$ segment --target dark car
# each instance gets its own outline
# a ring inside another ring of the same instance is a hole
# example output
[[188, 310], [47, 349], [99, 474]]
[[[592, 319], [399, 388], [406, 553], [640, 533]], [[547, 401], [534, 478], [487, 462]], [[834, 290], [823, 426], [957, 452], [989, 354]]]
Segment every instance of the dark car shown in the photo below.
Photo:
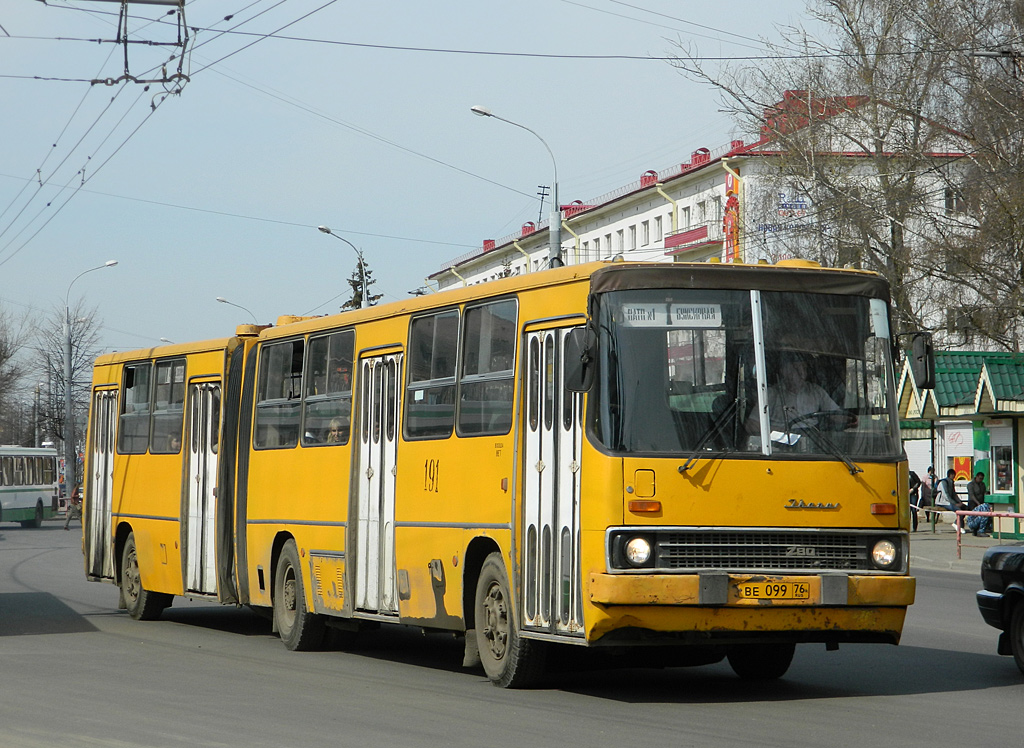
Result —
[[996, 650], [1001, 655], [1012, 655], [1019, 669], [1024, 673], [1024, 544], [1003, 546], [995, 546], [988, 549], [983, 558], [981, 572], [984, 589], [977, 593], [978, 607], [985, 622], [1001, 631]]

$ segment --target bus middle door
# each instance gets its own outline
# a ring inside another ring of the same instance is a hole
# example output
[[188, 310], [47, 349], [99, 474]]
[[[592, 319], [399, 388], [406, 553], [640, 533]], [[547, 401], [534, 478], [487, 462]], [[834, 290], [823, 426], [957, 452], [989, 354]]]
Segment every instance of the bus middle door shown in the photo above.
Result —
[[402, 358], [400, 353], [360, 359], [359, 411], [360, 417], [357, 463], [357, 495], [355, 524], [356, 576], [355, 609], [363, 611], [391, 615], [398, 613], [395, 567], [394, 528], [399, 396]]
[[186, 586], [189, 591], [210, 594], [217, 593], [216, 552], [216, 495], [221, 388], [219, 382], [191, 383], [189, 390], [189, 415], [186, 476], [187, 505], [185, 534], [186, 538]]

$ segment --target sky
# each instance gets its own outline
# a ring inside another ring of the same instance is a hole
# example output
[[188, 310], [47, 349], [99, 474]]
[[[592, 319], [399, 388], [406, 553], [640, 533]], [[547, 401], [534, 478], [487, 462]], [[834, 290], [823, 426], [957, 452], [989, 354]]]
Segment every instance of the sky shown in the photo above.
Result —
[[[803, 22], [804, 0], [703, 2], [687, 0], [519, 0], [515, 2], [299, 0], [188, 0], [184, 8], [190, 39], [179, 84], [118, 82], [125, 72], [125, 49], [116, 43], [120, 3], [86, 0], [4, 0], [0, 10], [0, 310], [42, 318], [79, 301], [97, 310], [102, 351], [125, 350], [232, 335], [237, 324], [273, 322], [281, 314], [332, 313], [346, 299], [357, 256], [351, 246], [316, 230], [323, 224], [361, 249], [385, 302], [405, 298], [446, 262], [541, 217], [537, 187], [552, 183], [552, 157], [530, 132], [469, 112], [475, 104], [531, 129], [548, 144], [557, 164], [560, 203], [590, 199], [687, 159], [698, 147], [714, 148], [744, 135], [720, 109], [716, 92], [681, 75], [666, 61], [681, 40], [709, 58], [763, 54], [758, 38], [778, 40], [777, 25]], [[176, 73], [178, 48], [149, 42], [177, 42], [176, 23], [165, 6], [131, 4], [127, 72], [140, 80]], [[119, 264], [79, 275], [112, 259]]]

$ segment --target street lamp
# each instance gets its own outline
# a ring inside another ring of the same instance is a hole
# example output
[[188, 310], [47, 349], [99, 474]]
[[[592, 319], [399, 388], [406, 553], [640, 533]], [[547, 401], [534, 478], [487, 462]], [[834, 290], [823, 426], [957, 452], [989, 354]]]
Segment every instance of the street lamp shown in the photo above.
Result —
[[470, 108], [477, 116], [493, 118], [527, 131], [536, 137], [545, 147], [551, 158], [554, 172], [551, 199], [551, 209], [549, 223], [549, 267], [562, 267], [561, 252], [561, 213], [558, 201], [558, 186], [557, 165], [553, 152], [544, 139], [532, 129], [523, 125], [495, 114], [485, 107], [477, 105]]
[[70, 495], [73, 489], [77, 484], [77, 457], [74, 438], [72, 351], [72, 329], [70, 311], [70, 296], [71, 288], [78, 279], [88, 273], [117, 265], [119, 261], [109, 260], [102, 265], [90, 268], [78, 274], [68, 285], [65, 298], [64, 339], [65, 419], [64, 435], [65, 471], [65, 487], [66, 495]]
[[219, 296], [215, 298], [217, 302], [225, 304], [241, 309], [249, 314], [253, 319], [254, 324], [259, 325], [256, 316], [252, 311], [245, 307], [230, 301], [223, 297]]
[[346, 239], [335, 233], [327, 226], [321, 225], [317, 227], [320, 232], [330, 235], [349, 245], [356, 253], [360, 270], [361, 288], [361, 308], [365, 308], [369, 307], [364, 258], [362, 252], [353, 244]]

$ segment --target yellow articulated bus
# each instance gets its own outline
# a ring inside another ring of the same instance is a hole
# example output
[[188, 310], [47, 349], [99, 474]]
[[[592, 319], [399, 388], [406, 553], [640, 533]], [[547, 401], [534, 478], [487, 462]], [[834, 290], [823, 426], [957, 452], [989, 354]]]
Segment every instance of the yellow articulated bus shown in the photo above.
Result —
[[541, 675], [550, 647], [569, 643], [684, 665], [727, 661], [741, 678], [778, 678], [788, 670], [797, 643], [897, 642], [916, 588], [908, 567], [908, 473], [898, 431], [888, 287], [874, 274], [793, 261], [771, 265], [595, 263], [546, 271], [332, 316], [281, 319], [272, 327], [241, 326], [231, 338], [106, 355], [97, 360], [92, 384], [85, 511], [87, 577], [119, 585], [124, 606], [135, 619], [154, 619], [177, 595], [266, 609], [288, 649], [312, 649], [323, 643], [326, 626], [353, 631], [387, 621], [465, 635], [467, 664], [480, 663], [495, 685], [524, 687]]

